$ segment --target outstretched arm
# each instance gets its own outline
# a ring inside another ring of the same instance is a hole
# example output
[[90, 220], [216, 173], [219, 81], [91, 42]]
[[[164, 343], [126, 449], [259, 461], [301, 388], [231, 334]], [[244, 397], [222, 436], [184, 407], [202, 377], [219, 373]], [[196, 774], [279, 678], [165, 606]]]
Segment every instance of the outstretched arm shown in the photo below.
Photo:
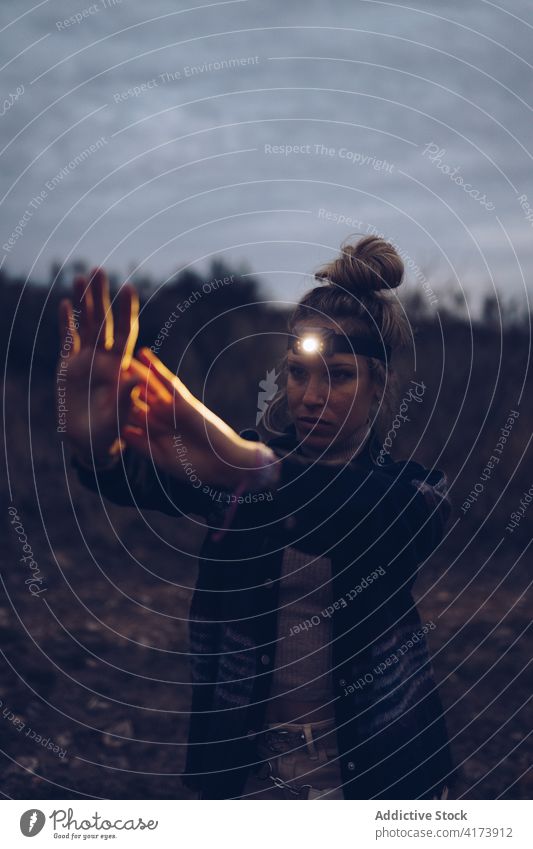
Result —
[[[188, 480], [190, 466], [204, 483], [232, 490], [241, 487], [257, 489], [266, 478], [262, 470], [265, 464], [271, 464], [275, 458], [271, 450], [263, 444], [246, 440], [191, 393], [179, 378], [174, 374], [146, 347], [137, 352], [137, 358], [131, 365], [145, 371], [139, 373], [139, 391], [123, 432], [126, 443], [145, 456], [154, 458], [156, 463], [170, 475], [182, 481]], [[274, 467], [270, 465], [269, 480], [277, 476]]]
[[203, 488], [193, 483], [179, 481], [149, 459], [134, 451], [131, 447], [126, 445], [122, 452], [111, 458], [107, 464], [96, 467], [74, 453], [71, 456], [71, 464], [75, 470], [80, 481], [85, 487], [104, 496], [114, 503], [125, 506], [156, 510], [175, 517], [181, 517], [191, 513], [207, 517], [213, 507], [213, 501]]

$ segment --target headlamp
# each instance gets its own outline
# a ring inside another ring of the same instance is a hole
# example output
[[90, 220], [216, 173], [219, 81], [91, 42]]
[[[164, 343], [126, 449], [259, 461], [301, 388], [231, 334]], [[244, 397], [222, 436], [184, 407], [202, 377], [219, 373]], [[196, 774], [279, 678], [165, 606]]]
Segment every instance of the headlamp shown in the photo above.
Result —
[[312, 354], [317, 353], [324, 357], [339, 353], [359, 354], [375, 358], [387, 362], [391, 359], [391, 346], [385, 343], [377, 336], [353, 336], [337, 333], [333, 329], [322, 327], [309, 326], [302, 328], [300, 334], [289, 334], [287, 348], [297, 354]]

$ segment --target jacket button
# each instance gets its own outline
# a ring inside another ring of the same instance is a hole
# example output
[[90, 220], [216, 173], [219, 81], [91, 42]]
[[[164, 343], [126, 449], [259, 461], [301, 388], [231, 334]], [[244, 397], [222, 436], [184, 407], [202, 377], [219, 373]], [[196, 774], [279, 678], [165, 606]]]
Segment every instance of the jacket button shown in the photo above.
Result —
[[261, 664], [266, 666], [267, 665], [270, 663], [270, 657], [266, 654], [262, 654], [260, 660], [261, 660]]
[[270, 589], [273, 585], [273, 580], [269, 578], [265, 580], [263, 586], [266, 588]]
[[344, 687], [346, 686], [346, 679], [342, 678], [340, 679], [339, 680], [339, 686]]
[[355, 764], [353, 761], [349, 761], [347, 764], [347, 769], [351, 771], [355, 770]]
[[289, 516], [285, 521], [284, 525], [286, 529], [293, 529], [296, 525], [296, 520], [294, 516]]

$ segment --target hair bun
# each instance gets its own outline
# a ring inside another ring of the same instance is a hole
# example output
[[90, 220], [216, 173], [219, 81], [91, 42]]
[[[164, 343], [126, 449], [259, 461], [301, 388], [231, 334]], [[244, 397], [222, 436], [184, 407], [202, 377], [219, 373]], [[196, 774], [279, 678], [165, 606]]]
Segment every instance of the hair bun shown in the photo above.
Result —
[[355, 245], [346, 240], [341, 246], [341, 255], [331, 263], [326, 266], [315, 275], [318, 279], [322, 278], [355, 294], [361, 295], [368, 294], [385, 289], [394, 289], [401, 284], [404, 272], [404, 264], [396, 250], [390, 243], [379, 237], [370, 235], [362, 238]]

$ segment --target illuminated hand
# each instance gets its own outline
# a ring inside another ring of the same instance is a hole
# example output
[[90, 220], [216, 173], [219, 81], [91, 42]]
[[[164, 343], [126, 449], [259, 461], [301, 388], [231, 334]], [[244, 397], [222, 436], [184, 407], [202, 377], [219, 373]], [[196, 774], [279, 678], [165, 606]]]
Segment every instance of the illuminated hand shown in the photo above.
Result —
[[233, 489], [245, 479], [251, 468], [255, 468], [257, 444], [242, 438], [227, 424], [194, 396], [179, 378], [168, 369], [150, 349], [144, 348], [136, 353], [137, 360], [132, 360], [130, 368], [139, 375], [139, 387], [133, 392], [134, 404], [128, 415], [128, 423], [123, 430], [123, 436], [127, 444], [149, 457], [162, 469], [180, 480], [189, 480], [192, 472], [204, 483], [229, 489]]
[[138, 370], [130, 372], [129, 368], [138, 333], [138, 296], [133, 286], [126, 284], [120, 289], [115, 302], [115, 319], [111, 308], [107, 276], [103, 270], [95, 268], [87, 279], [79, 275], [74, 282], [74, 294], [79, 313], [76, 317], [80, 328], [75, 327], [72, 300], [65, 298], [59, 304], [59, 320], [62, 343], [56, 374], [56, 388], [59, 403], [64, 398], [66, 410], [64, 421], [67, 438], [79, 454], [89, 462], [93, 455], [96, 460], [108, 457], [111, 447], [120, 447], [120, 427], [132, 404], [130, 394], [133, 387], [138, 381]]

